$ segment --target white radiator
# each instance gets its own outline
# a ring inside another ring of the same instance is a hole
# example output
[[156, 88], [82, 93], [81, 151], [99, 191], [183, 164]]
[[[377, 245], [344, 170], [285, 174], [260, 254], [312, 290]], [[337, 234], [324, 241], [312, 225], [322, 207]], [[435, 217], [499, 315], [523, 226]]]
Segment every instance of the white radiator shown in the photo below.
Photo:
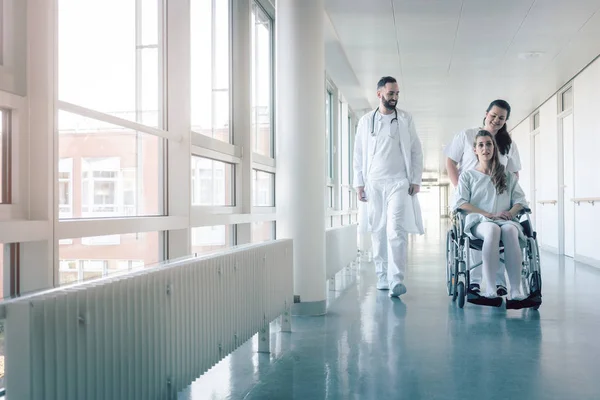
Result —
[[332, 285], [335, 286], [334, 278], [336, 273], [356, 260], [358, 254], [357, 243], [357, 224], [350, 225], [334, 228], [330, 228], [326, 230], [326, 275]]
[[176, 394], [259, 331], [259, 350], [268, 350], [268, 324], [278, 316], [283, 316], [282, 330], [289, 330], [289, 308], [293, 300], [292, 240], [280, 240], [263, 244], [241, 246], [216, 255], [176, 260], [154, 268], [130, 274], [53, 290], [6, 302], [6, 393], [8, 399], [30, 400], [157, 399], [175, 399]]

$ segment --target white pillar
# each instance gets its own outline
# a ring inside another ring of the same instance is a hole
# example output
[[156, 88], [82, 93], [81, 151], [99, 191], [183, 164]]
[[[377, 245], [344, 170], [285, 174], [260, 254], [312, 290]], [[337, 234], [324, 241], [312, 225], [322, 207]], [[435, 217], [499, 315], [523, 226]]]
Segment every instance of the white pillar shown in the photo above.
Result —
[[[28, 191], [29, 203], [29, 220], [48, 221], [45, 234], [46, 240], [22, 243], [21, 248], [20, 292], [25, 293], [49, 288], [58, 283], [58, 269], [53, 267], [58, 264], [58, 244], [53, 239], [52, 231], [56, 230], [58, 185], [56, 185], [57, 163], [54, 156], [58, 154], [58, 136], [55, 118], [55, 104], [57, 85], [56, 33], [57, 9], [57, 0], [29, 0], [27, 4], [27, 90], [29, 101], [29, 124], [27, 130], [20, 131], [25, 135], [28, 130], [28, 137], [20, 138], [22, 145], [29, 145], [28, 186], [36, 189]], [[15, 21], [20, 24], [25, 21]]]
[[[168, 215], [182, 217], [189, 221], [191, 204], [191, 181], [190, 177], [191, 165], [191, 149], [190, 134], [191, 130], [190, 59], [190, 0], [166, 1], [167, 29], [167, 82], [166, 96], [168, 131], [182, 134], [182, 142], [168, 142], [168, 162], [166, 171], [168, 179]], [[185, 256], [191, 254], [190, 229], [186, 227], [181, 229], [170, 230], [168, 237], [168, 251], [167, 256], [171, 259]]]
[[325, 93], [324, 30], [324, 0], [277, 0], [276, 11], [276, 124], [277, 140], [276, 146], [277, 168], [276, 186], [277, 238], [292, 238], [294, 242], [294, 288], [295, 302], [292, 312], [297, 315], [323, 315], [326, 310], [325, 237]]
[[[252, 178], [252, 111], [251, 107], [252, 101], [252, 80], [251, 21], [251, 12], [252, 0], [240, 0], [232, 2], [232, 18], [233, 22], [232, 31], [233, 54], [237, 57], [231, 66], [233, 84], [230, 92], [232, 97], [232, 111], [234, 144], [240, 146], [244, 149], [242, 153], [242, 162], [236, 166], [236, 203], [241, 206], [241, 213], [246, 214], [251, 214], [252, 208], [253, 183]], [[244, 244], [251, 243], [252, 223], [237, 224], [237, 244]]]

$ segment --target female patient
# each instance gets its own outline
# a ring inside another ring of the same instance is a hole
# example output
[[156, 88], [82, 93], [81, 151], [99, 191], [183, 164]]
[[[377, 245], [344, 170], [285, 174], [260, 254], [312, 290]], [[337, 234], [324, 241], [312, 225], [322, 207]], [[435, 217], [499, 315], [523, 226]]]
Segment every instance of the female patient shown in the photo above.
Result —
[[461, 209], [467, 212], [464, 231], [472, 239], [482, 239], [484, 244], [482, 248], [483, 276], [486, 283], [482, 296], [492, 301], [484, 304], [499, 306], [502, 301], [497, 295], [495, 280], [496, 273], [499, 267], [499, 243], [501, 239], [504, 246], [504, 259], [509, 280], [511, 303], [507, 302], [507, 306], [523, 299], [520, 286], [520, 277], [522, 265], [522, 256], [520, 240], [526, 240], [521, 226], [516, 218], [520, 210], [528, 205], [515, 173], [507, 172], [500, 162], [497, 148], [491, 134], [485, 130], [480, 130], [475, 137], [474, 150], [479, 162], [475, 168], [464, 172], [460, 175], [456, 195], [455, 209]]

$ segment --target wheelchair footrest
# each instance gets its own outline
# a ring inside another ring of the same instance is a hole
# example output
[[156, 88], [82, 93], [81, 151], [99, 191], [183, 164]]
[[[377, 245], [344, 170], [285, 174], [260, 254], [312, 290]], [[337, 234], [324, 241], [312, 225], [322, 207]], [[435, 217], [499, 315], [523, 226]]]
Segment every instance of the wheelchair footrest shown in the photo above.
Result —
[[467, 297], [467, 301], [472, 304], [488, 306], [497, 307], [501, 307], [503, 300], [501, 297], [490, 298], [478, 295], [472, 292], [470, 292]]

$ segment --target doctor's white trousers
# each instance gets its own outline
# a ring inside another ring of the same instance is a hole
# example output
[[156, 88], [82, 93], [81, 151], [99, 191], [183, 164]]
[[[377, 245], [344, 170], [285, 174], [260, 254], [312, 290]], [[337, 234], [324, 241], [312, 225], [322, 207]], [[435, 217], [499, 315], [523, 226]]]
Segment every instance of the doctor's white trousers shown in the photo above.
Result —
[[388, 283], [404, 282], [407, 259], [407, 243], [408, 233], [403, 227], [403, 221], [405, 214], [404, 207], [410, 207], [410, 197], [408, 193], [409, 185], [407, 179], [368, 181], [366, 190], [369, 224], [372, 236], [373, 259], [378, 277], [387, 277]]

